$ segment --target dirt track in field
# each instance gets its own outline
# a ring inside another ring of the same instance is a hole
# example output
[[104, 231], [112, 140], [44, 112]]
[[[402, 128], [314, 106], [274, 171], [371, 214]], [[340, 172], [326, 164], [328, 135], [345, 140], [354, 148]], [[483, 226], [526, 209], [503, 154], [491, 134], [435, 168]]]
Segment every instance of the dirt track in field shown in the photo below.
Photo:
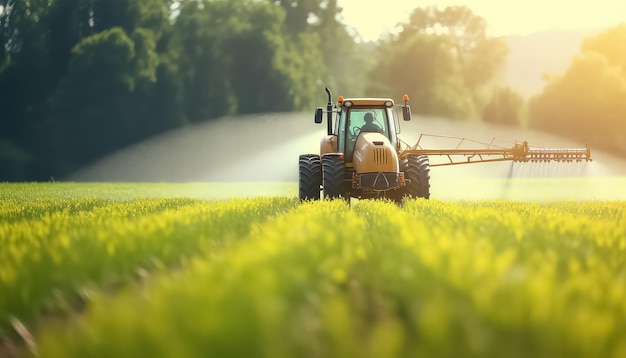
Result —
[[[318, 152], [320, 140], [325, 133], [326, 124], [317, 125], [313, 123], [313, 113], [268, 113], [268, 114], [238, 117], [201, 123], [172, 131], [137, 144], [106, 157], [77, 172], [64, 180], [77, 181], [152, 182], [253, 182], [298, 181], [298, 154]], [[477, 181], [486, 178], [541, 178], [626, 176], [626, 160], [592, 149], [593, 163], [489, 163], [431, 168], [431, 182], [456, 180]], [[403, 122], [400, 137], [411, 144], [415, 143], [421, 133], [464, 137], [511, 147], [515, 141], [527, 140], [532, 146], [547, 147], [584, 147], [584, 143], [579, 143], [569, 139], [525, 129], [415, 116], [411, 122]], [[423, 143], [426, 148], [446, 148], [455, 147], [459, 141], [443, 138], [428, 138]]]

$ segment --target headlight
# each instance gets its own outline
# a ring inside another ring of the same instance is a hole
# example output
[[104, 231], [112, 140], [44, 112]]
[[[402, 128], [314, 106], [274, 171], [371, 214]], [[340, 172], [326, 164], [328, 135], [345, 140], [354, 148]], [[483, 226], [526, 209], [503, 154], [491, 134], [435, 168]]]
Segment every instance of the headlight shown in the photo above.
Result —
[[351, 107], [353, 103], [351, 102], [353, 101], [344, 101], [343, 104], [345, 107]]
[[393, 105], [392, 101], [386, 101], [385, 104], [386, 107], [392, 107]]

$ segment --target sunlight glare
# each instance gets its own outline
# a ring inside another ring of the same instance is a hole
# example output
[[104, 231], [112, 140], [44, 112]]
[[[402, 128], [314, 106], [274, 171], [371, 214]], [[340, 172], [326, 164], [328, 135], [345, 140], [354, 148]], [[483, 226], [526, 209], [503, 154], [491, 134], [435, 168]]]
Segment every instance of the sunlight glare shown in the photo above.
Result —
[[505, 1], [483, 0], [392, 0], [365, 2], [358, 0], [339, 0], [339, 5], [343, 7], [342, 17], [347, 24], [356, 29], [365, 41], [376, 41], [383, 32], [393, 31], [398, 23], [407, 21], [413, 9], [420, 6], [437, 6], [441, 8], [446, 6], [461, 5], [469, 7], [476, 14], [486, 19], [488, 25], [487, 32], [492, 36], [524, 35], [536, 32], [555, 30], [579, 30], [602, 29], [625, 22], [626, 3], [622, 0], [581, 0], [573, 2], [553, 2], [542, 0], [511, 0]]

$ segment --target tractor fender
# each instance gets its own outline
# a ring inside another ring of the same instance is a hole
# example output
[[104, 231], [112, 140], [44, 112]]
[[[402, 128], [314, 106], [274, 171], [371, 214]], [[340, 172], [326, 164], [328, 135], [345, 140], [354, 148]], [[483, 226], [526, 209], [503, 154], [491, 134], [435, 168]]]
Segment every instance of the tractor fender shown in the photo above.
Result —
[[323, 155], [329, 153], [334, 153], [338, 152], [337, 139], [337, 135], [331, 135], [333, 134], [323, 137], [320, 143], [320, 155]]

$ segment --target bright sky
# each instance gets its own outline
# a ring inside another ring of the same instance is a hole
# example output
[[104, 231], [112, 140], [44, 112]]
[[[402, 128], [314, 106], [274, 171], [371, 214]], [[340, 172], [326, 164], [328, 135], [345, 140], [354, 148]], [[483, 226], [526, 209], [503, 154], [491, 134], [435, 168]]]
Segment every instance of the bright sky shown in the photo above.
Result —
[[468, 7], [476, 14], [486, 19], [488, 26], [487, 31], [490, 36], [504, 36], [514, 34], [527, 34], [540, 31], [559, 29], [567, 30], [574, 29], [602, 29], [626, 22], [626, 0], [439, 0], [338, 0], [339, 4], [344, 9], [342, 14], [346, 23], [356, 29], [366, 41], [378, 39], [380, 33], [394, 28], [398, 22], [405, 22], [414, 8], [421, 6], [428, 6], [435, 5], [441, 8], [451, 5], [463, 5]]

